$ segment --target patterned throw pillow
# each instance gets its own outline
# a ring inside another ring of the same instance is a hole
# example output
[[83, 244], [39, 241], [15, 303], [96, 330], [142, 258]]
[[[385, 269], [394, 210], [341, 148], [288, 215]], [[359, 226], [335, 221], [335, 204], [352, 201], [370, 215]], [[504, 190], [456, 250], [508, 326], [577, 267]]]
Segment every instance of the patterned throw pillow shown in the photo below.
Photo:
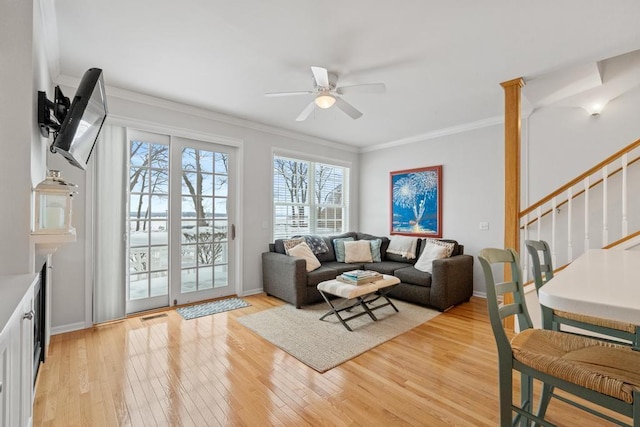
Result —
[[334, 247], [336, 256], [336, 261], [341, 262], [345, 262], [345, 253], [344, 242], [347, 241], [353, 241], [355, 240], [351, 237], [346, 237], [348, 238], [342, 238], [334, 239], [333, 242]]
[[307, 244], [315, 255], [322, 254], [329, 252], [329, 249], [325, 241], [321, 236], [311, 235], [306, 235], [308, 236], [303, 236]]
[[445, 247], [446, 249], [446, 257], [450, 257], [453, 252], [455, 248], [455, 244], [450, 242], [446, 242], [436, 239], [427, 238], [426, 240], [425, 238], [425, 244], [432, 244]]
[[305, 238], [299, 237], [301, 238], [294, 238], [286, 240], [283, 240], [284, 249], [286, 254], [289, 254], [289, 250], [294, 247], [300, 244], [301, 243], [305, 242]]

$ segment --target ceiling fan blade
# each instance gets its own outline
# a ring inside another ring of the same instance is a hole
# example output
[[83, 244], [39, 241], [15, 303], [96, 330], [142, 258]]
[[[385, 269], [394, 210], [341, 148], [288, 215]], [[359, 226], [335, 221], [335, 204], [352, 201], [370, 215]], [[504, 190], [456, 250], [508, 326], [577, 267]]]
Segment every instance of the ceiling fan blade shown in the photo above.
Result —
[[311, 69], [315, 79], [317, 86], [325, 88], [329, 88], [330, 87], [328, 71], [325, 68], [312, 66]]
[[315, 93], [311, 91], [291, 91], [289, 92], [281, 92], [267, 93], [263, 96], [268, 97], [273, 97], [288, 96], [305, 95], [309, 95]]
[[340, 94], [359, 93], [383, 93], [386, 91], [386, 87], [384, 83], [376, 83], [372, 84], [366, 84], [354, 85], [339, 87], [336, 89], [336, 93]]
[[296, 119], [296, 121], [302, 121], [306, 120], [313, 111], [315, 107], [315, 101], [312, 101], [299, 115]]
[[362, 113], [350, 104], [345, 101], [341, 98], [336, 96], [335, 98], [336, 100], [335, 105], [353, 119], [357, 119], [361, 117]]

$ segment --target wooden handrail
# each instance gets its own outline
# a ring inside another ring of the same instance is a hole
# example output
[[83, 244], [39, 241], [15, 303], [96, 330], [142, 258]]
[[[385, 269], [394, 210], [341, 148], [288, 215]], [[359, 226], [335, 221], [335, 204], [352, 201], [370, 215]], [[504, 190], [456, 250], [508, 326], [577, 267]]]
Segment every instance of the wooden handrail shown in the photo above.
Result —
[[[622, 167], [619, 167], [614, 171], [608, 174], [607, 179], [622, 171]], [[601, 177], [600, 179], [595, 182], [589, 186], [589, 189], [592, 189], [604, 181]], [[583, 189], [578, 192], [572, 196], [572, 200], [578, 197], [586, 191]], [[630, 166], [640, 160], [640, 156], [628, 162], [627, 166]], [[527, 223], [526, 225], [528, 227], [538, 221], [538, 216]], [[549, 209], [540, 215], [540, 219], [541, 218], [547, 215], [552, 212], [552, 209]], [[555, 207], [558, 208], [568, 203], [568, 199], [566, 199], [559, 204]], [[520, 229], [523, 229], [525, 226], [521, 224]], [[523, 216], [521, 213], [521, 217]]]
[[603, 249], [610, 249], [616, 246], [634, 238], [638, 236], [640, 236], [640, 230], [639, 230], [612, 243], [603, 247]]
[[535, 210], [549, 201], [553, 198], [567, 190], [585, 179], [623, 155], [631, 151], [640, 146], [640, 138], [634, 142], [610, 156], [590, 169], [556, 190], [537, 202], [520, 212], [520, 218]]

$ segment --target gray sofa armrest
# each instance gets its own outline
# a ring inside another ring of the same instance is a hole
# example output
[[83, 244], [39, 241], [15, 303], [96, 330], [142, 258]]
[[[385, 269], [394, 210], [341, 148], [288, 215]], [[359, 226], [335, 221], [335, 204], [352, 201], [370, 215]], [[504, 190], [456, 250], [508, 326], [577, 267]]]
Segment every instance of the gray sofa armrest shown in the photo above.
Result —
[[263, 289], [268, 295], [272, 295], [290, 303], [299, 308], [305, 303], [307, 274], [306, 269], [306, 262], [303, 258], [292, 257], [287, 255], [274, 252], [266, 252], [262, 254], [262, 265]]
[[469, 255], [459, 255], [448, 258], [435, 260], [433, 262], [432, 278], [430, 298], [430, 304], [443, 311], [453, 305], [467, 301], [471, 298], [473, 291], [473, 257]]

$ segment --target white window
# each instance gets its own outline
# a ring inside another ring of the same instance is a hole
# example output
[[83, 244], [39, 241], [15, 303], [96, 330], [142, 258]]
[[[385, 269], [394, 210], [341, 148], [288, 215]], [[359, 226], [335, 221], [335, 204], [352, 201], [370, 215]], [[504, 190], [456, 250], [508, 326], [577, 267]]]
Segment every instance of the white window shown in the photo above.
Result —
[[273, 163], [273, 235], [274, 239], [306, 234], [329, 235], [343, 232], [347, 226], [348, 210], [348, 179], [349, 171], [347, 167], [285, 157], [275, 155]]

